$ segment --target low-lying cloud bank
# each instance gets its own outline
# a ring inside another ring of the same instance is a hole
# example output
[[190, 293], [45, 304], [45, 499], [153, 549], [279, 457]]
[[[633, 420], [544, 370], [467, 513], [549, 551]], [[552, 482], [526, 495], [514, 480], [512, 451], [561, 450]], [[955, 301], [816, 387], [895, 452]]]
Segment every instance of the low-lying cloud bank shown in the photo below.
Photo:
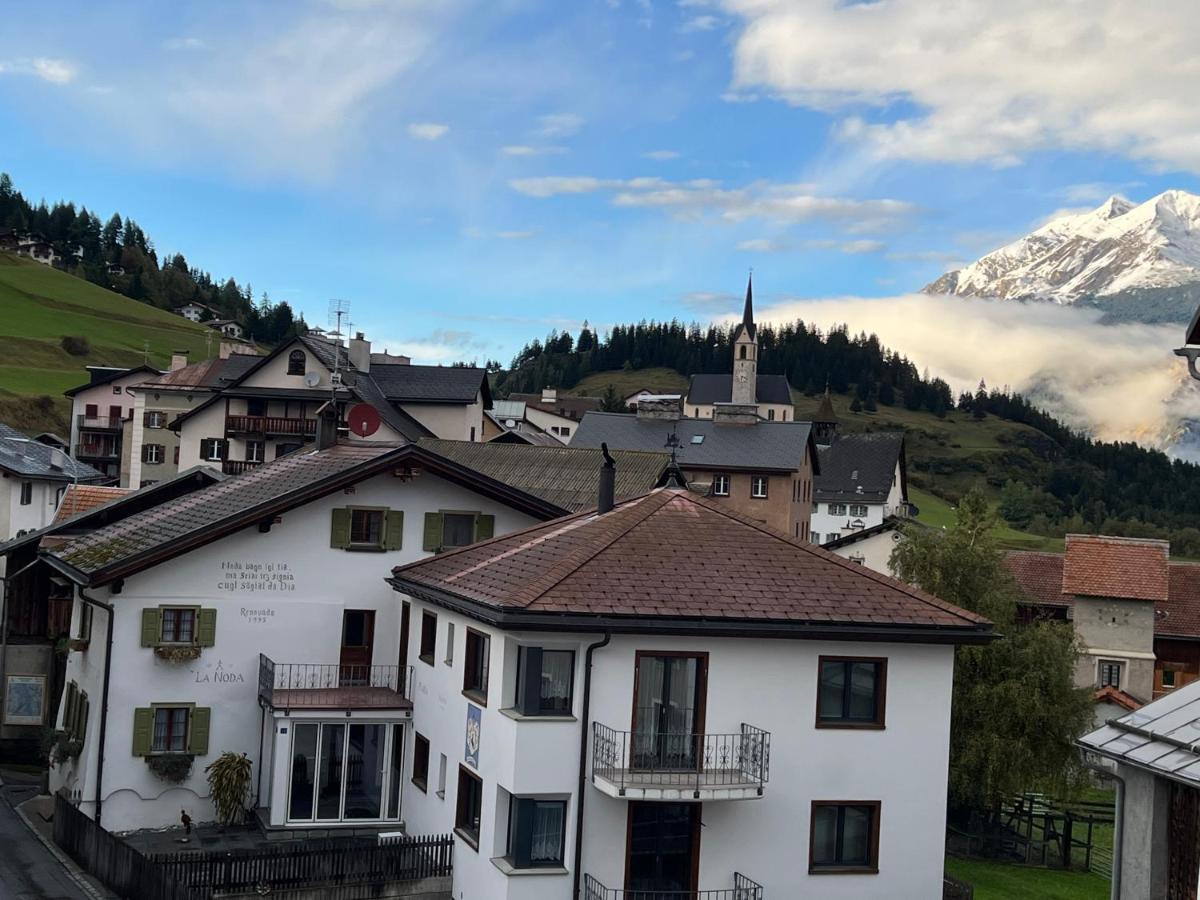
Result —
[[887, 346], [909, 357], [918, 367], [947, 380], [955, 391], [974, 390], [981, 378], [991, 387], [1010, 386], [1068, 423], [1104, 440], [1133, 440], [1190, 457], [1200, 457], [1185, 438], [1190, 420], [1200, 423], [1200, 386], [1188, 379], [1184, 362], [1172, 352], [1182, 341], [1184, 327], [1134, 324], [1101, 325], [1098, 311], [1050, 304], [954, 298], [917, 294], [883, 298], [850, 297], [786, 301], [761, 309], [760, 319], [778, 322], [800, 319], [825, 329], [845, 322], [852, 332], [876, 333]]

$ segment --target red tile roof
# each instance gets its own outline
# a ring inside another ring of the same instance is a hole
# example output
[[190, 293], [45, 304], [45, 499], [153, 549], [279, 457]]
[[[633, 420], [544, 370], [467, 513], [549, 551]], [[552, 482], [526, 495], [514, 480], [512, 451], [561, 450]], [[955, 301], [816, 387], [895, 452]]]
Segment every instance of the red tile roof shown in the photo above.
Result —
[[1133, 696], [1111, 685], [1107, 685], [1094, 692], [1092, 698], [1093, 703], [1105, 701], [1114, 703], [1130, 711], [1138, 710], [1144, 704]]
[[1169, 542], [1163, 540], [1068, 534], [1066, 538], [1066, 559], [1063, 572], [1063, 592], [1080, 596], [1107, 597], [1156, 601], [1166, 601], [1168, 594]]
[[663, 488], [623, 503], [602, 517], [588, 511], [395, 569], [394, 584], [401, 590], [433, 589], [502, 612], [515, 612], [752, 621], [792, 625], [906, 626], [976, 633], [990, 630], [988, 620], [803, 541], [796, 540], [686, 490]]
[[1023, 592], [1040, 605], [1051, 606], [1073, 606], [1071, 597], [1064, 595], [1062, 589], [1064, 558], [1062, 554], [1020, 551], [1008, 554], [1005, 560], [1005, 565], [1016, 579]]
[[1167, 602], [1156, 606], [1155, 633], [1163, 636], [1174, 635], [1200, 637], [1200, 565], [1188, 563], [1171, 563], [1170, 568], [1170, 588]]
[[67, 488], [54, 517], [52, 524], [58, 524], [80, 514], [91, 510], [128, 494], [131, 489], [126, 488], [71, 484]]

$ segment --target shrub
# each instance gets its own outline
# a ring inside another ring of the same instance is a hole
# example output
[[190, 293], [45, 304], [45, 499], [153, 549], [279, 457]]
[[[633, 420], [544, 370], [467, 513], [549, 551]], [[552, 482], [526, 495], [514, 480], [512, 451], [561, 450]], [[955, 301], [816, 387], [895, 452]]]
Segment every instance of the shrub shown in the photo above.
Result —
[[63, 336], [60, 341], [60, 345], [63, 350], [69, 354], [75, 356], [87, 356], [90, 352], [90, 343], [86, 337], [82, 336]]
[[204, 769], [211, 792], [211, 796], [219, 821], [226, 825], [233, 824], [243, 815], [248, 803], [252, 771], [252, 763], [247, 755], [226, 751]]

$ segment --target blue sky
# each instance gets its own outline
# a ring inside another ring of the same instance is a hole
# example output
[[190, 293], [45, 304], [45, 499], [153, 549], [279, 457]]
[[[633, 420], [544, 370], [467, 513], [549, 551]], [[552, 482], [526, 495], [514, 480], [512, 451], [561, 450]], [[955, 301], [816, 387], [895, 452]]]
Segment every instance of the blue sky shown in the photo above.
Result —
[[[350, 299], [355, 323], [378, 343], [427, 361], [510, 357], [521, 344], [556, 327], [669, 317], [705, 320], [737, 312], [748, 268], [753, 267], [760, 306], [831, 297], [888, 298], [917, 289], [948, 268], [1022, 234], [1059, 209], [1095, 206], [1114, 191], [1141, 200], [1172, 186], [1195, 191], [1200, 160], [1200, 114], [1190, 94], [1200, 60], [1189, 42], [1200, 24], [1192, 3], [1101, 0], [1089, 3], [891, 1], [859, 4], [822, 0], [314, 0], [283, 3], [64, 3], [25, 6], [0, 29], [0, 166], [30, 198], [71, 199], [102, 214], [132, 214], [163, 252], [184, 251], [191, 262], [287, 301], [323, 326], [329, 297]], [[854, 328], [871, 329], [871, 304], [858, 304]]]

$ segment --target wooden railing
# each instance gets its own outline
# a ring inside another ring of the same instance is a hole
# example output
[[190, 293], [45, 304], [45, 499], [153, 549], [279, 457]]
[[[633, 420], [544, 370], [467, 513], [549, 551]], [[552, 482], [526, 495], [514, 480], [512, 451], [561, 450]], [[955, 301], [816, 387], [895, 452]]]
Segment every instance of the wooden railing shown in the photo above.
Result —
[[78, 428], [82, 430], [117, 430], [121, 429], [125, 420], [122, 416], [97, 416], [77, 415], [77, 422]]
[[120, 456], [119, 448], [115, 443], [111, 444], [95, 444], [81, 443], [76, 445], [74, 454], [77, 458], [100, 459], [116, 459]]
[[317, 420], [313, 418], [299, 418], [267, 416], [230, 415], [226, 416], [226, 431], [238, 433], [309, 436], [315, 436], [316, 432]]
[[224, 460], [222, 463], [222, 470], [224, 474], [231, 475], [239, 475], [258, 467], [262, 465], [262, 461], [242, 460]]

